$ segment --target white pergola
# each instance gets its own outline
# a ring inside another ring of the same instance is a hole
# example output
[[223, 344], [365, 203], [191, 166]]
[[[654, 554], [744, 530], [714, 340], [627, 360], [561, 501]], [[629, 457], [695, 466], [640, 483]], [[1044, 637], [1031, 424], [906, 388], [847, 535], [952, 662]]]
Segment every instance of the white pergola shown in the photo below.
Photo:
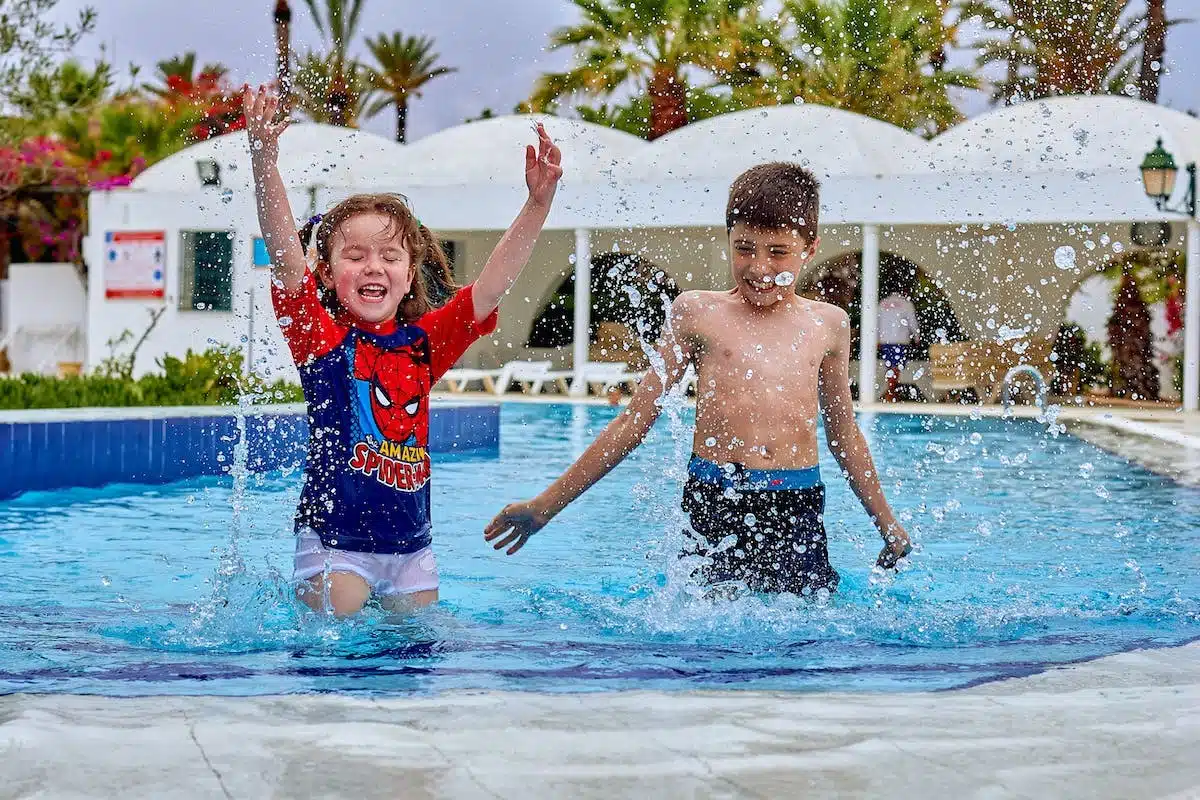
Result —
[[[823, 181], [821, 225], [859, 231], [862, 256], [862, 317], [859, 386], [865, 401], [876, 384], [876, 325], [881, 233], [895, 226], [1098, 224], [1166, 221], [1186, 223], [1184, 410], [1197, 411], [1200, 397], [1200, 221], [1156, 208], [1143, 189], [1138, 165], [1159, 138], [1181, 164], [1200, 160], [1200, 120], [1162, 107], [1120, 97], [1068, 97], [1003, 108], [965, 122], [930, 141], [870, 118], [819, 106], [774, 107], [729, 114], [683, 128], [652, 143], [581, 121], [549, 117], [503, 117], [455, 127], [405, 146], [365, 133], [314, 125], [293, 125], [281, 143], [281, 170], [287, 184], [316, 208], [352, 192], [397, 187], [410, 198], [425, 224], [436, 230], [502, 231], [507, 227], [525, 192], [519, 169], [521, 148], [532, 139], [532, 122], [541, 120], [563, 149], [565, 178], [546, 228], [573, 232], [575, 281], [574, 362], [576, 371], [587, 361], [590, 314], [590, 264], [595, 232], [661, 228], [722, 228], [729, 182], [745, 168], [770, 159], [809, 164]], [[191, 147], [142, 173], [129, 192], [177, 197], [197, 190], [196, 162], [211, 159], [221, 164], [225, 187], [244, 199], [251, 192], [249, 154], [244, 135], [232, 135]]]

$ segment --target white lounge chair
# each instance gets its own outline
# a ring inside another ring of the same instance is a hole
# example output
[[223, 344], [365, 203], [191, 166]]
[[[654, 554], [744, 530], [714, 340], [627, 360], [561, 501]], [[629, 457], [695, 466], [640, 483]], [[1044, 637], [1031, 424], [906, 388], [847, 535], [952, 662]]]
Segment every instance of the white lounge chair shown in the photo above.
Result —
[[503, 369], [496, 369], [457, 368], [449, 370], [443, 375], [441, 382], [445, 383], [452, 393], [463, 393], [472, 382], [479, 381], [487, 392], [496, 393], [496, 382], [502, 375]]
[[501, 395], [505, 394], [513, 382], [517, 383], [525, 393], [534, 394], [540, 393], [542, 387], [547, 380], [551, 380], [551, 361], [513, 361], [505, 364], [497, 381], [494, 390], [496, 394]]
[[571, 391], [578, 391], [579, 381], [583, 381], [587, 389], [596, 394], [603, 395], [613, 388], [628, 385], [632, 389], [645, 373], [635, 373], [627, 371], [627, 364], [623, 362], [588, 362], [583, 365], [580, 375], [574, 377], [571, 383]]

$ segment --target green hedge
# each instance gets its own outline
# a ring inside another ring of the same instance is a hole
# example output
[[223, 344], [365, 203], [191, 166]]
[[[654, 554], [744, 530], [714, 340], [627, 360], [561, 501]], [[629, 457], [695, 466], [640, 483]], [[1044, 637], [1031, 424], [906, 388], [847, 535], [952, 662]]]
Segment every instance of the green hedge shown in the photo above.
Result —
[[0, 409], [156, 406], [234, 405], [243, 393], [254, 403], [300, 402], [304, 399], [300, 387], [283, 381], [267, 384], [258, 377], [242, 375], [242, 354], [230, 348], [216, 347], [200, 353], [189, 350], [183, 359], [167, 356], [158, 360], [158, 371], [133, 380], [109, 361], [93, 374], [60, 378], [28, 374], [0, 380]]

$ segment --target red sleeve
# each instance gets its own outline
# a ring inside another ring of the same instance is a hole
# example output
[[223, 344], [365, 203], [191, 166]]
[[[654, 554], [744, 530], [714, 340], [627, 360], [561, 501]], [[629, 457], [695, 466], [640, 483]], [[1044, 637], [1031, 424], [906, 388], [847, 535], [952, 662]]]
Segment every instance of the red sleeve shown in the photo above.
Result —
[[435, 384], [458, 360], [473, 342], [497, 329], [498, 309], [494, 309], [483, 322], [476, 323], [473, 302], [473, 285], [467, 285], [456, 292], [445, 305], [422, 316], [417, 324], [426, 332], [430, 343], [432, 380]]
[[311, 271], [306, 270], [302, 284], [295, 292], [288, 292], [279, 281], [272, 279], [272, 301], [275, 313], [296, 365], [303, 366], [334, 349], [345, 339], [347, 329], [335, 322], [318, 298], [315, 277]]

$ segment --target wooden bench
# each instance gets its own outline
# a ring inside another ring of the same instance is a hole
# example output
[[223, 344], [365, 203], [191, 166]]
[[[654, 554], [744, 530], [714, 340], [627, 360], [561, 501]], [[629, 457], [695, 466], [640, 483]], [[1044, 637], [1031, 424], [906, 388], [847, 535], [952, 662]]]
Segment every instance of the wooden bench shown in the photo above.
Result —
[[939, 400], [952, 391], [973, 390], [981, 401], [988, 404], [996, 402], [1002, 388], [1001, 384], [1008, 370], [1017, 365], [1027, 364], [1036, 368], [1048, 382], [1053, 378], [1053, 371], [1050, 356], [1053, 346], [1053, 339], [1048, 337], [1024, 337], [1005, 341], [984, 340], [930, 345], [931, 378], [934, 399]]

